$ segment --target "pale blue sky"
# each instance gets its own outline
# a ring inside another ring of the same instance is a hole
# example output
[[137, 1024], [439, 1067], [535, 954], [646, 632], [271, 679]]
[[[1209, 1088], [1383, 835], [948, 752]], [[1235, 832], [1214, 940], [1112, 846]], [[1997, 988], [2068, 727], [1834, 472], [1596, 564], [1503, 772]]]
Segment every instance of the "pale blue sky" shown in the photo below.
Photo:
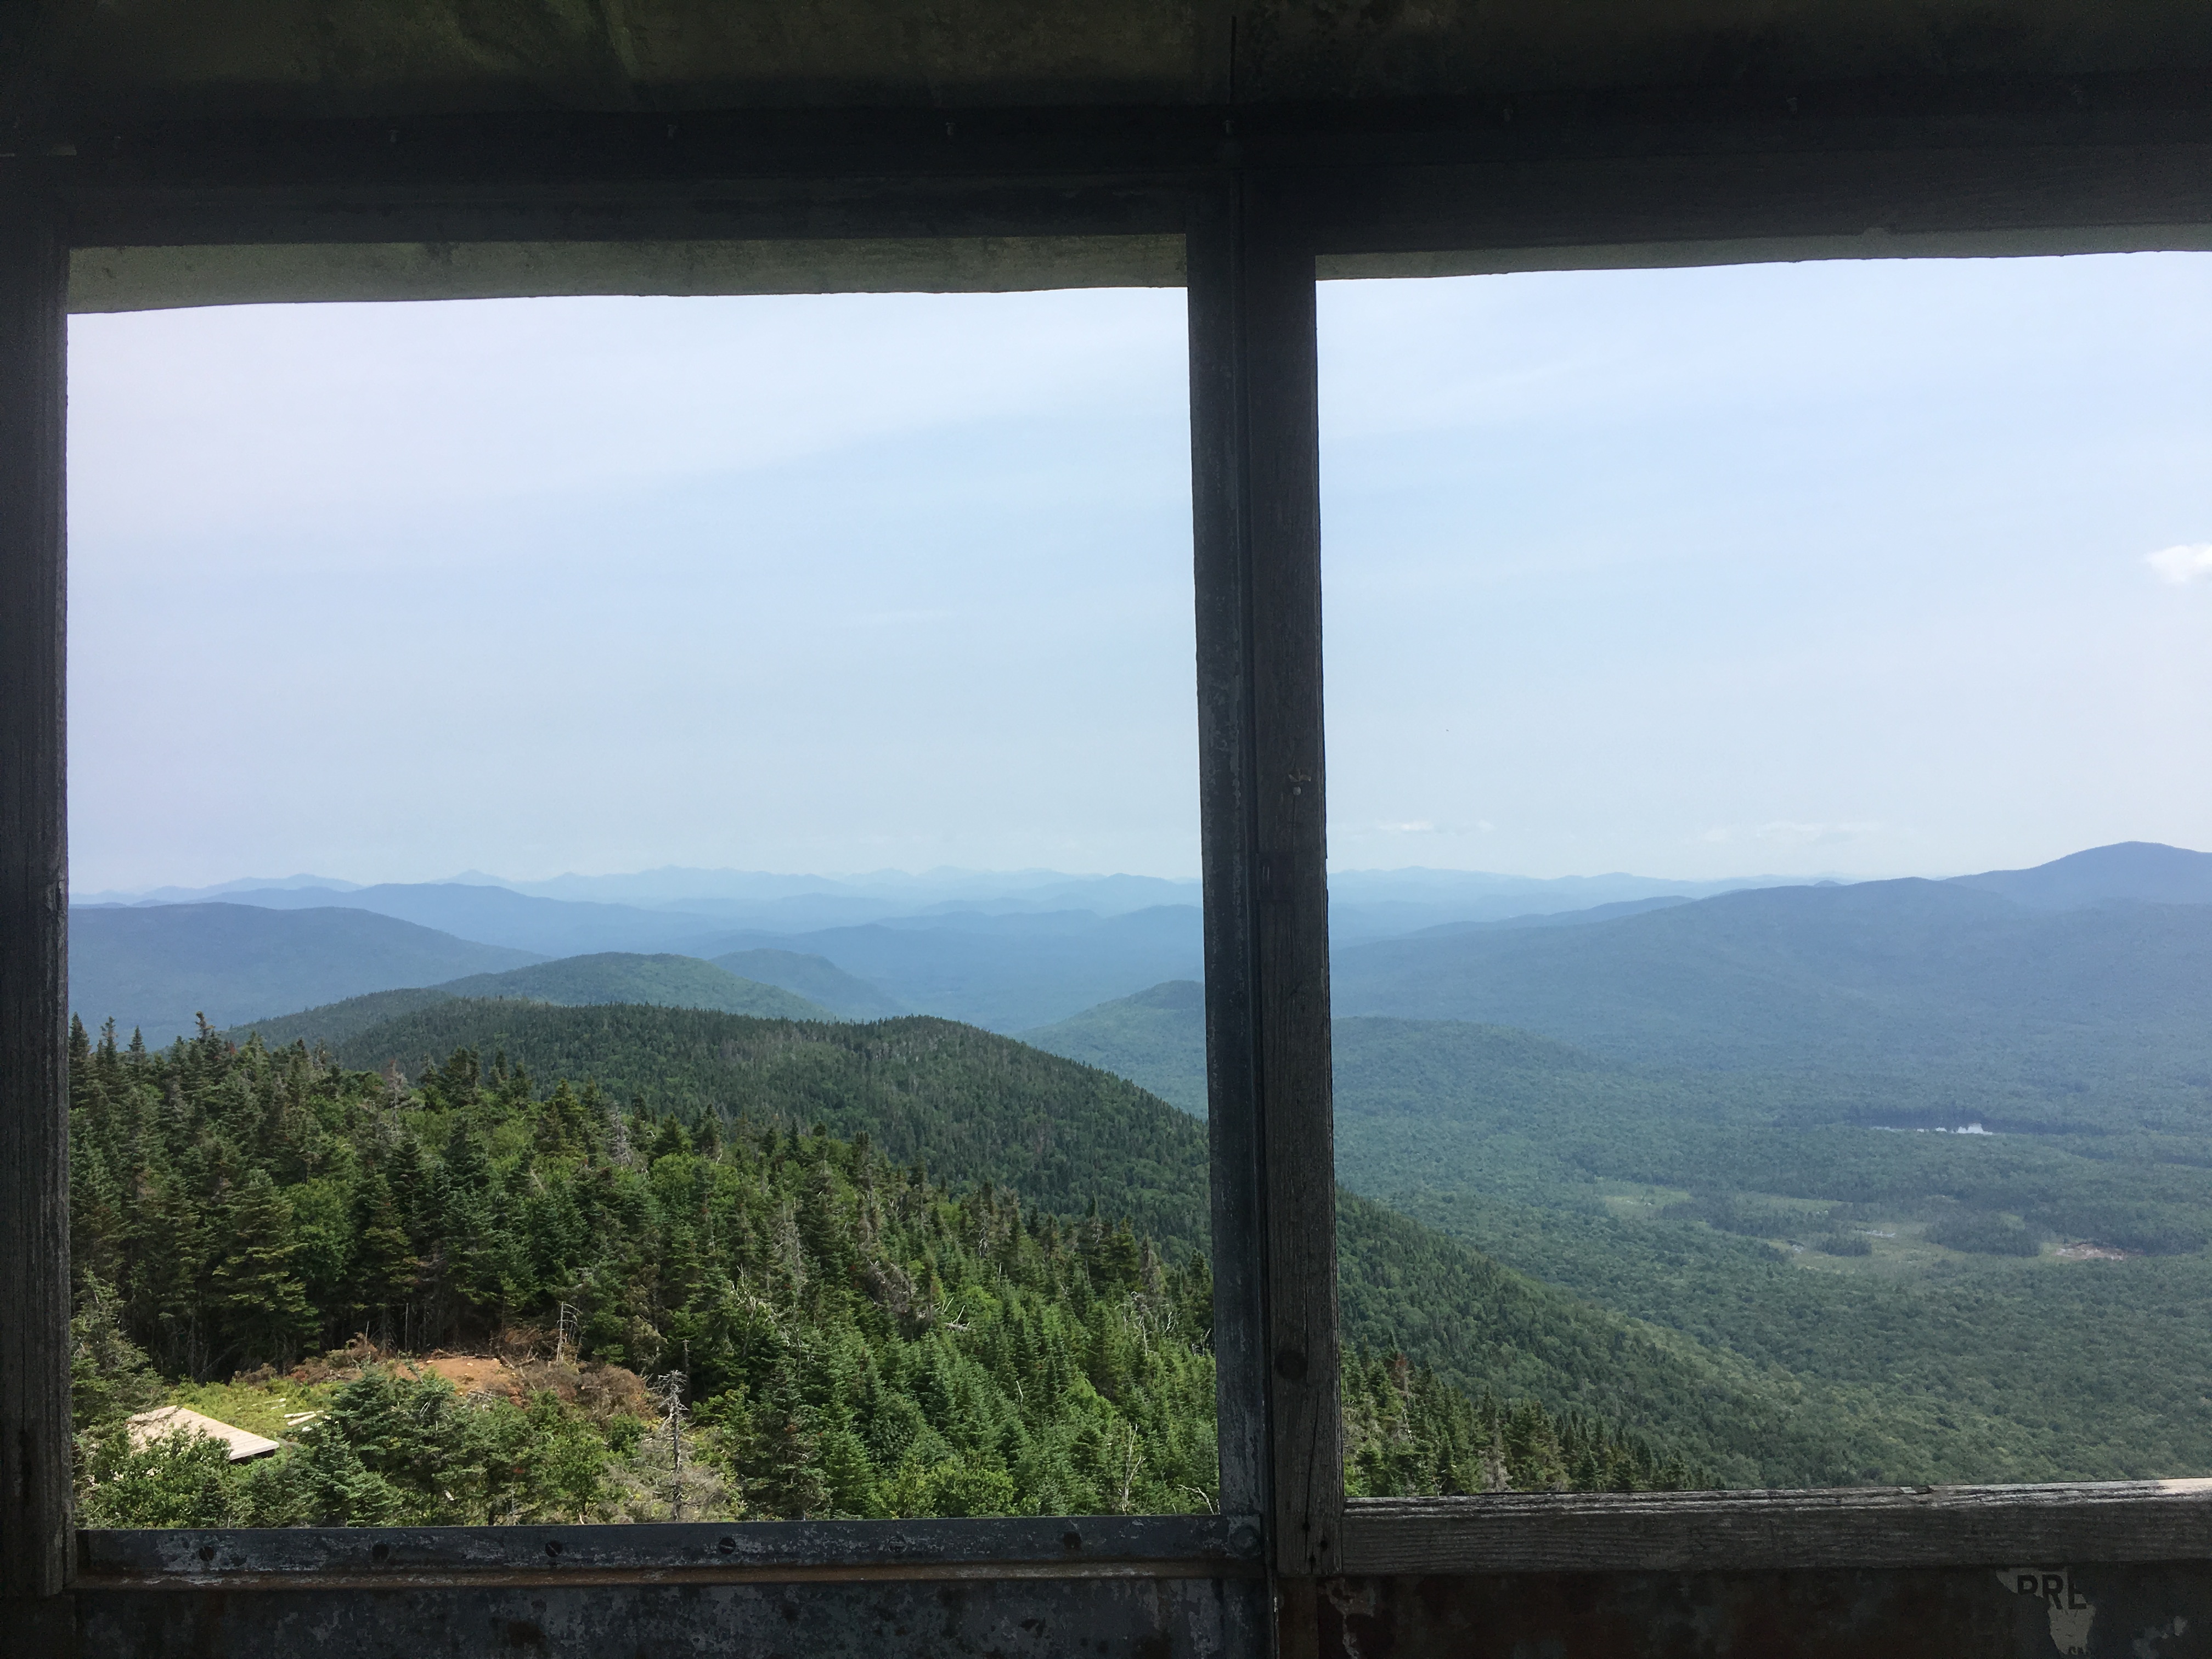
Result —
[[[75, 881], [87, 890], [310, 870], [359, 879], [424, 879], [475, 866], [519, 878], [676, 864], [830, 872], [950, 864], [1189, 874], [1196, 854], [1182, 295], [1140, 292], [234, 308], [76, 319], [72, 335], [72, 772]], [[2022, 863], [2122, 837], [2211, 845], [2212, 542], [2212, 258], [2134, 255], [2097, 259], [1849, 264], [1326, 285], [1322, 296], [1333, 854], [1340, 868], [1425, 865], [1533, 873], [1942, 872]]]

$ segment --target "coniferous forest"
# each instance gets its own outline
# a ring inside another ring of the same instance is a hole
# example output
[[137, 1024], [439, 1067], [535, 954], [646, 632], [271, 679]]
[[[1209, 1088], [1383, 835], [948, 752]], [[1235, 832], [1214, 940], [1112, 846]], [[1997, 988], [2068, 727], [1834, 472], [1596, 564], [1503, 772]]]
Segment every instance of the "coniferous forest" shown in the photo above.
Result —
[[[78, 1291], [74, 1368], [82, 1522], [95, 1526], [360, 1524], [1189, 1511], [1216, 1504], [1210, 1271], [1184, 1227], [1166, 1241], [1061, 1187], [1053, 1210], [1006, 1185], [899, 1161], [854, 1122], [831, 1130], [756, 1096], [738, 1108], [650, 1106], [464, 1048], [416, 1075], [346, 1068], [326, 1054], [203, 1034], [157, 1052], [118, 1040], [72, 1031], [72, 1244]], [[1345, 1370], [1347, 1488], [1356, 1495], [1686, 1486], [1702, 1473], [1589, 1417], [1466, 1390], [1394, 1352], [1357, 1351]], [[283, 1442], [276, 1455], [234, 1465], [216, 1442], [179, 1433], [135, 1444], [122, 1419], [169, 1400]], [[889, 1022], [863, 1059], [890, 1078], [930, 1076], [938, 1112], [958, 1115], [958, 1077], [926, 1038]], [[503, 1355], [495, 1387], [442, 1358]], [[748, 1021], [767, 1048], [808, 1028]]]

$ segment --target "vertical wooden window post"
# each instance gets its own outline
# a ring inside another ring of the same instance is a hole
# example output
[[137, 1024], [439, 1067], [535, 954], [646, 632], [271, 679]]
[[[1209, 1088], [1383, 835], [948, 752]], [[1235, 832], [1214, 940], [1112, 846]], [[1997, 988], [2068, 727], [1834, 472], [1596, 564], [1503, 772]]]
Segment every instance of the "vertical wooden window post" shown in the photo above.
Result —
[[[64, 1587], [70, 1540], [66, 1089], [66, 861], [64, 726], [64, 388], [66, 252], [44, 205], [0, 191], [0, 1598], [57, 1597]], [[20, 1605], [9, 1610], [14, 1637], [36, 1644]]]
[[1188, 238], [1209, 1091], [1224, 1510], [1262, 1516], [1291, 1638], [1299, 1583], [1336, 1572], [1343, 1506], [1337, 1317], [1323, 769], [1315, 263], [1265, 183], [1239, 177], [1194, 204]]

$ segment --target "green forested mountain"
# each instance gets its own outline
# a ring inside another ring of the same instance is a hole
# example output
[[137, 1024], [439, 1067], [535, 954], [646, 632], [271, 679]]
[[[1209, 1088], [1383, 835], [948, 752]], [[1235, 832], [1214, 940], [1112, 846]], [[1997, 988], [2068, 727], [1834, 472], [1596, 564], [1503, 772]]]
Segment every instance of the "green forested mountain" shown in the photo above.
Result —
[[2122, 1085], [2131, 1123], [2157, 1103], [2187, 1115], [2212, 1067], [2212, 905], [2118, 902], [2054, 911], [2026, 908], [1995, 893], [1954, 884], [1911, 880], [1743, 891], [1589, 926], [1427, 936], [1353, 946], [1334, 953], [1331, 981], [1336, 1012], [1487, 1023], [1539, 1032], [1622, 1060], [1681, 1066], [1905, 1079], [1942, 1072], [1947, 1085], [1981, 1094], [2064, 1101]]
[[[339, 1045], [348, 1066], [417, 1074], [459, 1047], [507, 1058], [537, 1075], [593, 1081], [607, 1097], [689, 1117], [709, 1109], [823, 1124], [836, 1133], [866, 1133], [891, 1158], [962, 1182], [990, 1181], [1065, 1214], [1081, 1214], [1093, 1200], [1176, 1252], [1196, 1249], [1207, 1232], [1205, 1126], [1123, 1080], [971, 1027], [918, 1017], [871, 1024], [781, 1025], [672, 1009], [554, 1009], [509, 1003], [455, 1003], [396, 1021]], [[1586, 1411], [1636, 1428], [1656, 1444], [1736, 1484], [1841, 1478], [1850, 1460], [1814, 1431], [1767, 1432], [1796, 1412], [1796, 1386], [1676, 1337], [1635, 1328], [1577, 1299], [1486, 1263], [1463, 1245], [1350, 1196], [1339, 1207], [1347, 1267], [1340, 1286], [1347, 1336], [1381, 1352], [1398, 1347], [1468, 1390], [1532, 1396], [1554, 1411]]]
[[457, 999], [524, 1000], [565, 1006], [622, 1003], [708, 1009], [763, 1018], [813, 1020], [836, 1018], [829, 1011], [779, 987], [738, 978], [723, 968], [692, 957], [609, 952], [562, 959], [499, 973], [474, 975], [428, 988], [374, 993], [296, 1013], [244, 1022], [224, 1035], [235, 1042], [258, 1033], [265, 1046], [283, 1046], [296, 1041], [336, 1046], [383, 1022]]
[[289, 1014], [249, 1020], [222, 1032], [227, 1041], [241, 1045], [258, 1035], [265, 1047], [284, 1047], [299, 1041], [331, 1046], [386, 1021], [453, 1000], [452, 994], [435, 986], [374, 992]]
[[[989, 1182], [956, 1193], [860, 1133], [844, 1138], [750, 1103], [683, 1115], [615, 1101], [593, 1082], [541, 1087], [505, 1055], [456, 1052], [413, 1084], [210, 1036], [155, 1054], [77, 1029], [72, 1064], [72, 1231], [80, 1307], [76, 1362], [84, 1515], [96, 1524], [286, 1524], [705, 1515], [1070, 1513], [1201, 1508], [1213, 1502], [1210, 1285], [1202, 1253], [1161, 1249], [1095, 1204], [1064, 1216]], [[1475, 1395], [1386, 1352], [1358, 1358], [1346, 1379], [1349, 1482], [1355, 1492], [1419, 1492], [1520, 1486], [1680, 1484], [1692, 1471], [1589, 1417]], [[204, 1378], [309, 1358], [353, 1332], [359, 1352], [502, 1341], [523, 1351], [554, 1346], [521, 1373], [546, 1385], [524, 1402], [462, 1409], [450, 1382], [372, 1363], [299, 1369], [288, 1382], [319, 1414], [295, 1449], [249, 1469], [229, 1469], [205, 1443], [173, 1440], [134, 1453], [116, 1420], [152, 1393], [141, 1350], [169, 1377]], [[856, 1047], [823, 1042], [850, 1029], [758, 1023], [738, 1071], [763, 1090], [778, 1041], [801, 1049], [793, 1104], [929, 1095], [947, 1115], [976, 1096], [1004, 1099], [1017, 1085], [938, 1022], [915, 1021]], [[637, 1376], [659, 1373], [666, 1413], [653, 1429]], [[530, 1011], [586, 1022], [621, 1010]], [[1124, 1084], [1041, 1060], [1145, 1102]]]
[[[2043, 1102], [2019, 1133], [1932, 1133], [1966, 1115], [1948, 1080], [1790, 1073], [1658, 1071], [1611, 1060], [1525, 1031], [1461, 1023], [1350, 1018], [1335, 1024], [1338, 1168], [1346, 1183], [1507, 1265], [1683, 1338], [1721, 1371], [1760, 1379], [1759, 1397], [1789, 1406], [1744, 1443], [1767, 1449], [1769, 1478], [1893, 1480], [2025, 1480], [2193, 1474], [2212, 1468], [2212, 1426], [2197, 1401], [2212, 1356], [2212, 1332], [2195, 1312], [2212, 1292], [2212, 1104], [2199, 1095], [2198, 1132], [2121, 1130], [2130, 1099], [2118, 1090]], [[1103, 1061], [1115, 1034], [1134, 1029], [1133, 1069], [1200, 1042], [1199, 1019], [1127, 999], [1058, 1028], [1084, 1031]], [[2149, 1109], [2166, 1122], [2171, 1097], [2154, 1093]], [[1731, 1405], [1726, 1420], [1749, 1425], [1756, 1411]], [[1626, 1402], [1611, 1408], [1617, 1421], [1643, 1420]], [[1562, 1374], [1603, 1375], [1577, 1362]], [[2115, 1393], [2116, 1364], [2131, 1381]]]
[[1020, 1033], [1021, 1039], [1035, 1047], [1124, 1076], [1158, 1097], [1202, 1117], [1206, 1112], [1204, 987], [1199, 981], [1170, 981], [1127, 997], [1103, 1003], [1057, 1023]]
[[505, 1059], [533, 1076], [593, 1085], [607, 1097], [695, 1121], [706, 1114], [825, 1127], [834, 1134], [866, 1133], [886, 1156], [959, 1182], [994, 1182], [1059, 1213], [1082, 1213], [1093, 1200], [1178, 1255], [1197, 1248], [1206, 1226], [1206, 1162], [1203, 1127], [1122, 1080], [969, 1026], [920, 1016], [869, 1024], [769, 1022], [708, 1012], [630, 1006], [565, 1008], [514, 1002], [461, 1000], [439, 1005], [368, 1030], [337, 1045], [337, 1057], [349, 1067], [418, 1076], [459, 1048]]
[[1866, 1458], [1838, 1403], [1771, 1364], [1753, 1363], [1658, 1325], [1625, 1318], [1472, 1249], [1447, 1231], [1347, 1191], [1339, 1200], [1340, 1317], [1347, 1340], [1371, 1350], [1405, 1352], [1450, 1381], [1491, 1395], [1530, 1397], [1555, 1413], [1609, 1423], [1707, 1472], [1715, 1484], [1735, 1486], [1838, 1485], [1888, 1479]]
[[[2212, 1330], [2196, 1312], [2212, 1292], [2212, 1112], [2204, 1133], [1944, 1133], [1820, 1121], [1796, 1077], [1643, 1073], [1516, 1032], [1455, 1024], [1352, 1019], [1337, 1025], [1340, 1169], [1346, 1182], [1496, 1255], [1621, 1312], [1659, 1322], [1760, 1367], [1778, 1367], [1850, 1405], [1859, 1466], [1896, 1480], [2025, 1480], [2193, 1474], [2212, 1468], [2212, 1432], [2199, 1382], [2212, 1365]], [[1910, 1094], [1899, 1104], [1907, 1124], [1932, 1102]]]
[[286, 1010], [401, 986], [428, 986], [472, 974], [502, 971], [538, 960], [530, 952], [479, 944], [362, 909], [324, 907], [280, 911], [236, 902], [143, 907], [75, 907], [70, 917], [70, 987], [73, 1006], [95, 1024], [112, 1016], [125, 1031], [139, 1028], [156, 1044], [194, 1030], [200, 1015], [219, 1028]]
[[843, 970], [824, 957], [813, 953], [760, 947], [714, 957], [715, 965], [743, 978], [785, 988], [842, 1017], [863, 1019], [882, 1018], [913, 1012], [889, 993]]
[[707, 1009], [767, 1018], [814, 1020], [836, 1018], [828, 1009], [780, 987], [746, 979], [714, 963], [685, 955], [604, 952], [562, 958], [501, 973], [475, 975], [447, 982], [437, 988], [459, 998], [516, 998], [567, 1006], [623, 1003]]

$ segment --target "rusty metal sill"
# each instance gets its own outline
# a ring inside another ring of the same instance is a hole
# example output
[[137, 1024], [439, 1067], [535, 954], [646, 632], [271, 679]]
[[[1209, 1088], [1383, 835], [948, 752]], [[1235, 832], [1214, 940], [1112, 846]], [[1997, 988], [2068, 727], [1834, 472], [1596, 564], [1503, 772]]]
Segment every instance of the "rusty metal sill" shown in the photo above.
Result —
[[1891, 1487], [1805, 1491], [1573, 1495], [1510, 1494], [1473, 1498], [1352, 1500], [1343, 1522], [1342, 1571], [1348, 1575], [1589, 1571], [1742, 1571], [1823, 1568], [1999, 1567], [2033, 1561], [2136, 1563], [2212, 1559], [2212, 1479], [2028, 1486]]
[[194, 1589], [272, 1590], [540, 1585], [710, 1584], [750, 1582], [941, 1581], [1093, 1578], [1214, 1578], [1257, 1577], [1263, 1571], [1256, 1519], [1206, 1516], [475, 1528], [87, 1530], [79, 1533], [74, 1588], [106, 1590]]

